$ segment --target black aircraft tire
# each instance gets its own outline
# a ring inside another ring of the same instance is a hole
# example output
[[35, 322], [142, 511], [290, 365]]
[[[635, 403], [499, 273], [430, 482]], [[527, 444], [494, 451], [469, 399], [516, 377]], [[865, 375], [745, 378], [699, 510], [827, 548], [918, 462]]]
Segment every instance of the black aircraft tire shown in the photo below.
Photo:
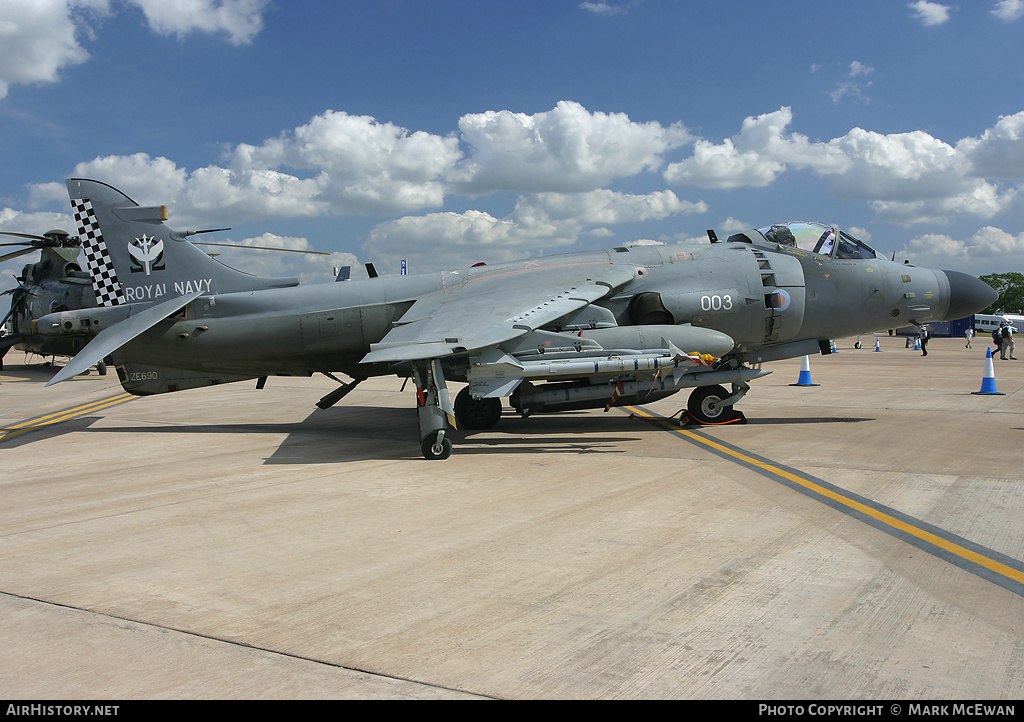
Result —
[[483, 430], [490, 429], [498, 423], [502, 413], [501, 399], [491, 398], [474, 399], [469, 392], [469, 387], [464, 387], [456, 397], [454, 404], [455, 417], [459, 428], [467, 430]]
[[712, 408], [710, 406], [732, 395], [721, 385], [698, 387], [691, 394], [687, 402], [687, 411], [692, 418], [701, 423], [710, 424], [730, 421], [736, 415], [732, 406]]
[[452, 441], [446, 436], [441, 440], [440, 451], [436, 452], [434, 448], [439, 431], [435, 431], [427, 435], [422, 442], [421, 446], [421, 450], [424, 457], [429, 460], [441, 460], [446, 459], [452, 454]]

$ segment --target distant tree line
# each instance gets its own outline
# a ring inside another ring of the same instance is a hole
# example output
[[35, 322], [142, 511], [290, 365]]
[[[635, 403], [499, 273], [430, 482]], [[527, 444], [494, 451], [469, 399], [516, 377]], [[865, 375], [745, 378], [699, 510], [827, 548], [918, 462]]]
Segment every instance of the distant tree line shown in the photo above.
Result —
[[1020, 314], [1024, 308], [1024, 273], [1016, 272], [982, 275], [979, 279], [988, 284], [999, 293], [998, 299], [990, 306], [982, 311], [983, 314], [994, 314], [1005, 313]]

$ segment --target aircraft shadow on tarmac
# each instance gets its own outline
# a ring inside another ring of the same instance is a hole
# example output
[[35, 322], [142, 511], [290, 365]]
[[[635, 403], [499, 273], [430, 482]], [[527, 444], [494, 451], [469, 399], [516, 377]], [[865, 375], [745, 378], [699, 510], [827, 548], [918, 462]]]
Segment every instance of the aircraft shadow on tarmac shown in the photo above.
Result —
[[873, 417], [799, 417], [777, 418], [748, 418], [748, 424], [753, 425], [772, 425], [805, 424], [840, 423], [853, 423], [878, 420]]
[[[4, 367], [0, 372], [0, 377], [5, 377], [22, 382], [45, 383], [50, 381], [57, 372], [61, 370], [62, 366], [51, 361], [43, 361], [36, 363], [12, 364], [9, 359], [5, 359]], [[105, 377], [96, 373], [93, 368], [80, 375], [101, 379]]]
[[[417, 445], [408, 442], [416, 433], [416, 417], [413, 409], [353, 405], [340, 409], [312, 412], [300, 422], [269, 422], [137, 425], [120, 423], [95, 425], [104, 416], [92, 414], [24, 432], [0, 442], [0, 447], [9, 448], [77, 432], [92, 434], [256, 434], [272, 436], [288, 435], [265, 460], [264, 464], [317, 464], [378, 459], [404, 459], [423, 460]], [[486, 431], [450, 431], [460, 454], [505, 453], [627, 453], [616, 445], [642, 440], [651, 427], [627, 416], [596, 417], [585, 412], [564, 412], [556, 416], [534, 416], [524, 420], [511, 413], [506, 414], [496, 428]]]
[[91, 431], [90, 427], [103, 417], [96, 415], [80, 417], [49, 426], [34, 427], [27, 429], [12, 429], [0, 428], [0, 449], [12, 449], [47, 438], [51, 438], [71, 433]]
[[[94, 425], [103, 416], [90, 414], [56, 424], [23, 432], [0, 442], [3, 447], [10, 448], [70, 433], [133, 434], [257, 434], [286, 437], [264, 460], [264, 464], [317, 464], [378, 459], [422, 459], [416, 446], [407, 441], [416, 434], [416, 417], [413, 409], [353, 405], [336, 409], [312, 411], [305, 419], [295, 422], [266, 422], [144, 425]], [[664, 426], [651, 420], [625, 413], [621, 408], [608, 416], [587, 411], [531, 416], [525, 420], [507, 409], [497, 427], [484, 431], [454, 430], [450, 432], [460, 454], [470, 455], [500, 453], [623, 454], [629, 451], [621, 445], [641, 441]], [[797, 424], [852, 423], [875, 420], [861, 417], [775, 417], [748, 419], [748, 424], [765, 426]], [[717, 427], [687, 427], [693, 430], [714, 430], [742, 429], [737, 425]]]

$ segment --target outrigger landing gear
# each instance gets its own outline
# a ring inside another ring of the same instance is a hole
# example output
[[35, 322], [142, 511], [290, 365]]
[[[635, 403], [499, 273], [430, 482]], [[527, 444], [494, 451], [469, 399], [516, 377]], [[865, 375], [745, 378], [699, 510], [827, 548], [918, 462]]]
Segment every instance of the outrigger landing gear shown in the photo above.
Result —
[[454, 425], [454, 413], [439, 359], [413, 362], [413, 375], [417, 388], [417, 413], [421, 448], [424, 458], [432, 460], [449, 458], [452, 450], [452, 442], [447, 435], [449, 418]]
[[443, 460], [450, 456], [452, 449], [452, 442], [446, 435], [446, 431], [442, 429], [431, 433], [421, 441], [421, 450], [424, 457], [429, 460]]

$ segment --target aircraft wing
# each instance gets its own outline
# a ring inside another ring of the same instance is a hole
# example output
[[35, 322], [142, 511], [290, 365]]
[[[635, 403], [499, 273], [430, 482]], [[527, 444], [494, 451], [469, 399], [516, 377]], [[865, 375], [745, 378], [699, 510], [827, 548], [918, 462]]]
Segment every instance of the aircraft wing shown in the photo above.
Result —
[[417, 300], [389, 333], [362, 359], [363, 363], [395, 362], [437, 358], [493, 347], [525, 335], [542, 326], [598, 300], [635, 277], [634, 269], [602, 263], [600, 266], [544, 267], [471, 279], [464, 283], [429, 294]]
[[97, 335], [46, 383], [46, 387], [68, 379], [83, 372], [93, 364], [107, 356], [200, 296], [204, 291], [198, 290], [191, 293], [173, 298], [150, 307], [115, 324], [106, 328]]

